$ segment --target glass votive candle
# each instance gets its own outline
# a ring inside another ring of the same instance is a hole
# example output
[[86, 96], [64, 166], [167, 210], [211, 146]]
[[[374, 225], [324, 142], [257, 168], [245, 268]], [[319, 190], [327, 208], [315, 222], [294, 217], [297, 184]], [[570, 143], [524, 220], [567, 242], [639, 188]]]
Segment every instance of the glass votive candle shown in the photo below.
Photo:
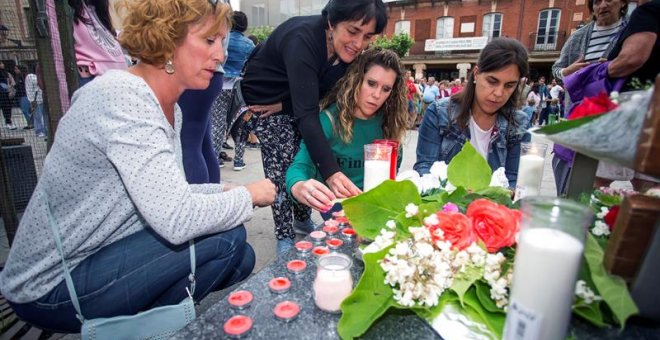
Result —
[[311, 242], [302, 240], [304, 241], [300, 241], [295, 244], [295, 247], [300, 255], [306, 255], [310, 253], [312, 248], [313, 248], [313, 244]]
[[330, 249], [335, 250], [339, 249], [343, 244], [343, 242], [341, 239], [335, 238], [329, 238], [326, 242], [327, 245]]
[[345, 214], [344, 210], [340, 210], [340, 211], [333, 212], [332, 215], [333, 218], [340, 217], [346, 216], [345, 215]]
[[340, 227], [344, 227], [350, 224], [350, 223], [347, 217], [343, 216], [339, 216], [341, 217], [336, 217], [335, 220], [336, 221], [338, 222]]
[[272, 279], [271, 279], [268, 284], [270, 291], [277, 294], [282, 294], [288, 292], [291, 287], [291, 282], [288, 278], [284, 277], [277, 277]]
[[248, 291], [242, 290], [238, 290], [240, 291], [232, 292], [228, 297], [228, 301], [231, 307], [239, 310], [244, 309], [250, 306], [250, 305], [253, 300], [253, 294]]
[[252, 329], [253, 323], [252, 319], [250, 317], [242, 315], [237, 315], [232, 317], [226, 321], [223, 328], [225, 333], [231, 338], [241, 338], [245, 336]]
[[350, 269], [352, 265], [352, 261], [348, 256], [338, 253], [332, 253], [318, 259], [316, 279], [313, 284], [314, 300], [317, 307], [322, 310], [327, 312], [336, 313], [340, 312], [340, 306], [342, 301], [351, 294], [353, 283]]
[[301, 309], [299, 305], [292, 301], [283, 301], [274, 306], [273, 312], [277, 318], [285, 322], [289, 322], [295, 319], [299, 314]]
[[366, 144], [364, 147], [364, 170], [363, 191], [366, 192], [379, 185], [383, 182], [390, 179], [390, 166], [391, 162], [392, 146], [385, 144]]
[[327, 255], [330, 253], [329, 248], [326, 246], [317, 246], [313, 248], [312, 252], [315, 256], [320, 257]]
[[324, 222], [324, 226], [333, 226], [337, 227], [339, 226], [339, 222], [338, 222], [334, 219], [330, 219], [325, 221]]
[[515, 200], [530, 196], [539, 196], [542, 182], [547, 146], [546, 144], [534, 143], [521, 143], [521, 154], [519, 163], [518, 174], [515, 191]]
[[335, 235], [339, 230], [339, 227], [335, 225], [325, 225], [322, 230], [326, 233], [331, 236]]
[[342, 236], [347, 240], [352, 240], [356, 237], [356, 233], [354, 229], [352, 228], [343, 228], [341, 232]]
[[305, 261], [301, 260], [292, 260], [287, 263], [287, 268], [289, 272], [295, 274], [299, 274], [303, 273], [306, 269], [307, 265]]
[[322, 244], [327, 235], [324, 231], [317, 230], [312, 232], [309, 235], [312, 240], [315, 244]]

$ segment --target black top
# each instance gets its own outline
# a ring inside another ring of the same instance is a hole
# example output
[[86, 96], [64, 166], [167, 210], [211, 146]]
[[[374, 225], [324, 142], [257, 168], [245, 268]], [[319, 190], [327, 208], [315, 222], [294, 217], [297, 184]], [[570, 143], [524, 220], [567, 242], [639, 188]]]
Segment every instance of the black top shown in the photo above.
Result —
[[609, 60], [612, 60], [618, 56], [621, 51], [624, 40], [635, 33], [646, 32], [651, 32], [656, 33], [656, 41], [650, 56], [640, 68], [627, 77], [631, 79], [636, 76], [643, 84], [648, 80], [653, 83], [660, 70], [660, 0], [654, 0], [636, 8], [633, 12], [627, 26], [608, 57]]
[[247, 62], [241, 88], [244, 99], [248, 105], [283, 103], [282, 113], [293, 116], [310, 153], [312, 160], [325, 179], [340, 170], [328, 142], [325, 138], [319, 120], [319, 102], [323, 97], [345, 73], [348, 65], [342, 62], [333, 65], [334, 59], [328, 62], [325, 30], [326, 26], [321, 15], [315, 16], [303, 16], [290, 18], [275, 29], [265, 42], [257, 46]]
[[14, 79], [16, 83], [15, 87], [16, 91], [16, 95], [14, 95], [18, 98], [26, 97], [25, 80], [25, 76], [24, 74], [14, 75]]

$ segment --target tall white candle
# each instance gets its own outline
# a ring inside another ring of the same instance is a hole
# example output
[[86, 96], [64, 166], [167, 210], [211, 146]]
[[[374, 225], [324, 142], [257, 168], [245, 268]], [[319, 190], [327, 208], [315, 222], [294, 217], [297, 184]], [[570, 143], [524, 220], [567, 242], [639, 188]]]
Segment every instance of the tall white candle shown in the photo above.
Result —
[[331, 264], [323, 267], [319, 267], [316, 278], [313, 284], [315, 304], [322, 310], [329, 312], [339, 312], [341, 302], [352, 293], [352, 278], [349, 269], [345, 266]]
[[545, 159], [543, 157], [536, 154], [527, 154], [520, 157], [516, 188], [516, 199], [520, 199], [529, 196], [538, 196], [540, 193], [540, 189], [543, 173]]
[[520, 237], [515, 258], [514, 271], [510, 304], [508, 308], [504, 339], [528, 339], [551, 340], [564, 338], [570, 318], [575, 284], [584, 246], [581, 242], [563, 231], [547, 228], [531, 228], [522, 231]]
[[365, 160], [364, 165], [364, 180], [363, 191], [367, 191], [379, 185], [384, 181], [389, 179], [390, 169], [390, 160]]

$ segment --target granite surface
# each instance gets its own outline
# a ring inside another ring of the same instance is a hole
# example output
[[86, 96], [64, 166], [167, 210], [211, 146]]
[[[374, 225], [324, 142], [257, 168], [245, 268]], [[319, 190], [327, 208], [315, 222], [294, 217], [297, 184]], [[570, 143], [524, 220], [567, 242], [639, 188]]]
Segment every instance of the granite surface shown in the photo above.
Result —
[[[225, 297], [175, 335], [174, 339], [221, 339], [228, 338], [223, 329], [224, 323], [233, 315], [246, 315], [253, 319], [253, 329], [242, 338], [249, 339], [311, 339], [318, 340], [339, 338], [336, 328], [340, 315], [324, 312], [314, 305], [312, 286], [316, 271], [316, 257], [312, 254], [302, 256], [293, 249], [286, 254], [274, 260], [259, 272], [233, 289], [246, 290], [253, 294], [254, 299], [249, 307], [242, 310], [232, 309]], [[442, 339], [425, 321], [408, 311], [392, 309], [379, 319], [362, 338], [367, 339]], [[615, 328], [598, 329], [583, 321], [573, 318], [569, 335], [576, 339], [660, 339], [660, 330], [657, 325], [642, 325], [635, 321], [629, 322], [624, 333]], [[272, 312], [277, 303], [287, 300], [294, 301], [302, 307], [299, 315], [294, 320], [287, 322], [277, 319]], [[351, 256], [353, 260], [352, 275], [355, 286], [364, 268], [363, 264], [355, 255], [353, 243], [346, 243], [337, 251]], [[292, 284], [291, 288], [287, 293], [281, 294], [272, 293], [267, 286], [271, 279], [280, 276], [289, 278]], [[290, 274], [286, 267], [286, 263], [294, 259], [306, 260], [307, 268], [302, 274]]]

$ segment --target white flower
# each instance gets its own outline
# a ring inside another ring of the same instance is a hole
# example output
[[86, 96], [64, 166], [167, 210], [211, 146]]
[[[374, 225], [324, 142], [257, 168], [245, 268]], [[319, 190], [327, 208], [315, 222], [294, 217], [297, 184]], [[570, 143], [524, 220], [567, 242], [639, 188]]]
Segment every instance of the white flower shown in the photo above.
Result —
[[408, 180], [412, 182], [417, 187], [418, 191], [420, 194], [422, 193], [421, 178], [419, 174], [414, 170], [407, 170], [399, 173], [396, 177], [396, 181], [401, 181]]
[[431, 226], [439, 224], [440, 222], [437, 215], [436, 214], [432, 214], [424, 218], [424, 225], [429, 226]]
[[468, 252], [463, 250], [456, 253], [454, 260], [451, 265], [455, 268], [462, 268], [466, 265], [467, 265], [470, 258]]
[[657, 197], [660, 197], [660, 188], [653, 188], [646, 191], [645, 195]]
[[415, 242], [423, 241], [427, 242], [431, 240], [431, 236], [429, 231], [428, 228], [424, 227], [409, 227], [409, 231], [412, 235]]
[[598, 220], [597, 219], [594, 226], [591, 230], [592, 234], [596, 236], [606, 236], [610, 235], [610, 231], [609, 227], [605, 222]]
[[434, 189], [438, 189], [441, 188], [441, 184], [438, 178], [431, 174], [425, 174], [421, 177], [420, 182], [420, 184], [422, 189], [422, 193], [428, 192]]
[[438, 161], [434, 162], [429, 171], [432, 175], [441, 180], [443, 180], [447, 179], [447, 172], [448, 166], [444, 161], [436, 162]]
[[410, 218], [418, 214], [419, 211], [418, 206], [412, 203], [410, 203], [405, 207], [406, 215], [404, 215], [408, 218]]
[[444, 189], [446, 191], [449, 193], [451, 193], [457, 189], [451, 182], [447, 181], [447, 182]]
[[408, 244], [404, 242], [400, 242], [396, 244], [396, 246], [390, 251], [395, 255], [402, 256], [406, 256], [410, 253], [410, 248]]
[[385, 225], [386, 225], [387, 228], [391, 229], [395, 229], [396, 227], [396, 222], [393, 220], [388, 220]]
[[575, 295], [583, 299], [586, 304], [590, 304], [596, 301], [602, 300], [602, 297], [599, 296], [595, 294], [593, 290], [592, 290], [587, 286], [585, 281], [579, 279], [576, 283], [575, 291]]
[[602, 219], [609, 213], [609, 208], [605, 207], [601, 207], [600, 210], [596, 215], [597, 218]]
[[494, 187], [498, 187], [507, 188], [509, 187], [509, 183], [505, 173], [505, 167], [501, 167], [499, 168], [493, 172], [489, 186]]
[[421, 257], [427, 257], [431, 256], [434, 250], [432, 245], [428, 243], [424, 242], [419, 242], [416, 246], [417, 253], [416, 254]]

